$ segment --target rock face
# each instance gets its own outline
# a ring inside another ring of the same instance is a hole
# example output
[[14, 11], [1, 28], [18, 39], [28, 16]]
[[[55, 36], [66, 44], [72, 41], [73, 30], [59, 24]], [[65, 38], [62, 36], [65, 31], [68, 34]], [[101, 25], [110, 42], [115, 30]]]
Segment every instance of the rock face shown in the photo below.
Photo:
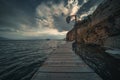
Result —
[[[67, 41], [74, 41], [75, 39], [75, 30], [77, 30], [77, 41], [78, 45], [80, 43], [91, 43], [101, 45], [106, 45], [106, 42], [110, 42], [107, 45], [112, 42], [114, 41], [114, 40], [109, 39], [112, 37], [112, 39], [113, 39], [114, 36], [116, 40], [120, 39], [120, 37], [116, 37], [120, 35], [120, 0], [106, 0], [102, 3], [101, 3], [92, 15], [88, 16], [88, 18], [82, 21], [78, 21], [75, 25], [73, 29], [67, 33], [66, 38]], [[120, 45], [119, 46], [120, 48]]]

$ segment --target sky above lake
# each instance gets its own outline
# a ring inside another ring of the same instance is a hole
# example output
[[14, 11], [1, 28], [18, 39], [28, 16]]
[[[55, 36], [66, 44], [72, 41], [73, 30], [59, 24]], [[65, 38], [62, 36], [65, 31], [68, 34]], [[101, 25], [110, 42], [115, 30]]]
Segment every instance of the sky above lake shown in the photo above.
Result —
[[93, 13], [97, 7], [103, 0], [0, 0], [0, 37], [3, 37], [11, 39], [49, 39], [47, 38], [54, 39], [61, 39], [65, 38], [67, 32], [73, 27], [74, 23], [75, 22], [72, 22], [69, 24], [66, 23], [66, 17], [71, 15], [75, 15], [75, 13], [80, 20], [81, 20], [88, 15]]

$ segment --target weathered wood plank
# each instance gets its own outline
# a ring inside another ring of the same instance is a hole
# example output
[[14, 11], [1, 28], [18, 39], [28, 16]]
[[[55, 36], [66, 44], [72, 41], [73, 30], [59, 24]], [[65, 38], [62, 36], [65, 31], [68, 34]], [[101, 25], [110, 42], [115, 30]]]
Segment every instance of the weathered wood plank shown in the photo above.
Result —
[[68, 43], [60, 46], [55, 50], [54, 51], [51, 55], [48, 56], [48, 60], [47, 58], [46, 60], [36, 73], [31, 80], [102, 80], [89, 66], [85, 64], [83, 60], [79, 57], [72, 51], [71, 44]]
[[100, 78], [99, 77], [96, 73], [39, 73], [41, 74], [37, 74], [37, 75], [33, 77], [33, 80], [103, 80]]
[[80, 65], [82, 66], [71, 66], [67, 67], [63, 66], [57, 67], [58, 66], [52, 67], [44, 66], [39, 69], [38, 71], [41, 72], [94, 72], [92, 69], [85, 65]]

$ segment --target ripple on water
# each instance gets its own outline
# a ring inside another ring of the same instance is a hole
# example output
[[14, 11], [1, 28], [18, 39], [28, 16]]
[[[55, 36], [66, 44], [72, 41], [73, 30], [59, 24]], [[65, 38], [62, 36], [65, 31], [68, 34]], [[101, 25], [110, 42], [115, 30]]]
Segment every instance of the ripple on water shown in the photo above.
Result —
[[[50, 44], [48, 43], [51, 43], [51, 42], [47, 41], [0, 41], [0, 79], [5, 80], [30, 80], [30, 79], [32, 76], [40, 66], [46, 58], [47, 55], [53, 50]], [[55, 44], [56, 46], [57, 44], [57, 42], [55, 42]], [[48, 47], [47, 43], [48, 44], [50, 45]], [[54, 43], [54, 41], [52, 41], [53, 44]], [[51, 45], [54, 46], [52, 45], [54, 44]]]

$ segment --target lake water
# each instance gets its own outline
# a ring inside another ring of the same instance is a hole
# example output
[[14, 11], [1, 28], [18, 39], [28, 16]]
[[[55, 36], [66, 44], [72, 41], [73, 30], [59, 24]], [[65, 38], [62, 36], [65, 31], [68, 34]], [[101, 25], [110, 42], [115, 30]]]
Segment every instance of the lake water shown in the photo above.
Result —
[[30, 80], [30, 79], [32, 76], [38, 69], [42, 64], [47, 57], [54, 49], [55, 48], [56, 48], [60, 41], [42, 41], [44, 40], [38, 41], [34, 41], [30, 40], [32, 41], [0, 41], [0, 80]]

